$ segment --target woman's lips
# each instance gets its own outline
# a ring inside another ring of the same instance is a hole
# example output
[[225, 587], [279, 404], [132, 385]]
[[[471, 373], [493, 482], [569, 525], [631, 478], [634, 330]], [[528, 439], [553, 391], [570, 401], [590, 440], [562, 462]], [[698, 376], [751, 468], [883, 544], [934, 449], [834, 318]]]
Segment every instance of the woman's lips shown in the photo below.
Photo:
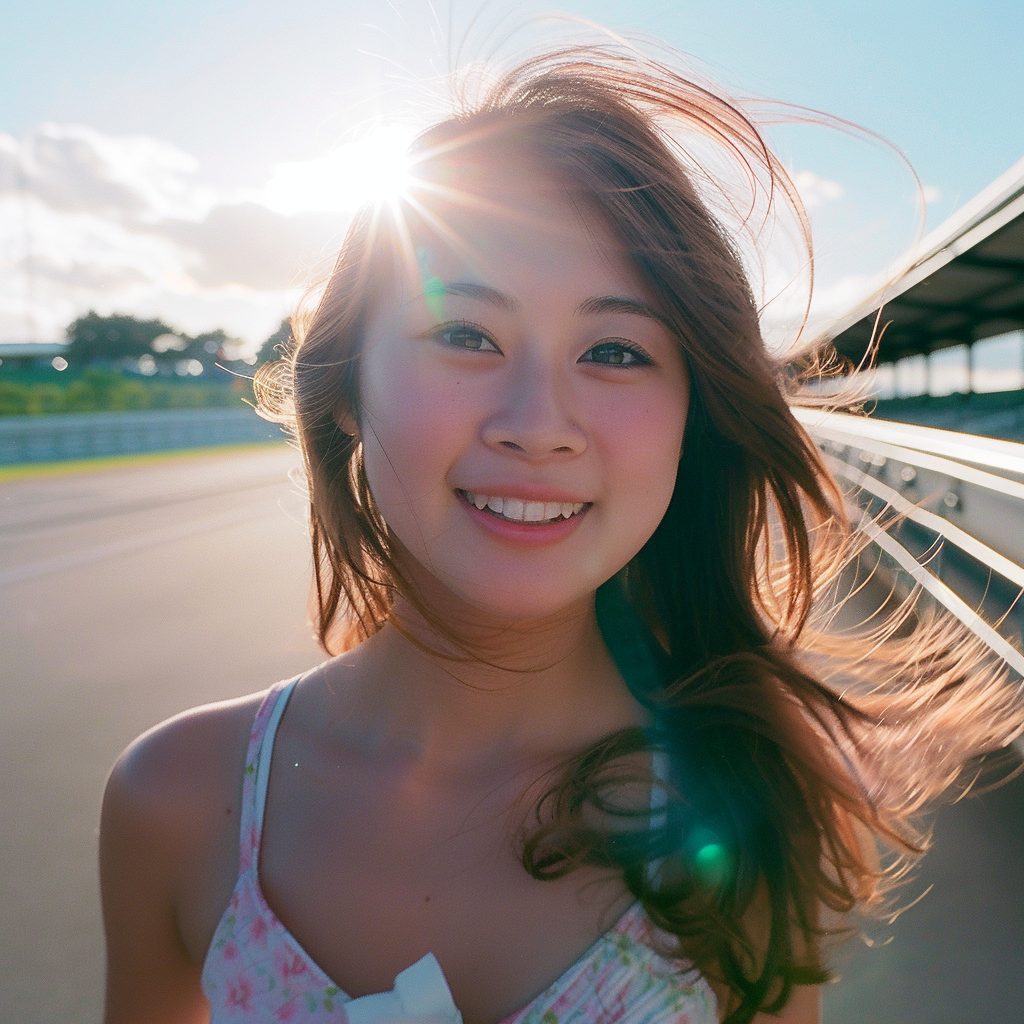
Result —
[[584, 502], [562, 501], [526, 500], [516, 497], [496, 496], [462, 490], [457, 490], [459, 496], [479, 510], [488, 512], [496, 517], [507, 521], [534, 524], [568, 519], [584, 510], [588, 503]]
[[[478, 508], [478, 502], [470, 500], [482, 497], [463, 490], [455, 490], [460, 504], [475, 522], [486, 529], [492, 535], [509, 542], [528, 545], [540, 545], [560, 541], [575, 531], [593, 505], [587, 502], [528, 502], [521, 499], [503, 499], [513, 503], [509, 511], [525, 518], [509, 518], [506, 514], [497, 512], [486, 502], [483, 508]], [[538, 516], [543, 510], [544, 519], [526, 519], [527, 515]], [[554, 515], [548, 519], [549, 505]], [[568, 516], [562, 515], [563, 511], [570, 511]]]

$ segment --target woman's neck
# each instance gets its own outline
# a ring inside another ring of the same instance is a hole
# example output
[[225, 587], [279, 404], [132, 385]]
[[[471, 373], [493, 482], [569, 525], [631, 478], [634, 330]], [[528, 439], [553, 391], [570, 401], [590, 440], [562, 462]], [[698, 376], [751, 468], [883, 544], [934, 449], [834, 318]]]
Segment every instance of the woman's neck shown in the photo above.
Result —
[[406, 600], [396, 603], [392, 622], [336, 663], [346, 731], [358, 731], [378, 749], [388, 749], [403, 760], [442, 772], [471, 770], [475, 764], [565, 757], [617, 729], [645, 723], [645, 713], [627, 689], [602, 640], [591, 599], [543, 621], [510, 624], [485, 621], [469, 613], [445, 618], [447, 636], [431, 626], [426, 617]]

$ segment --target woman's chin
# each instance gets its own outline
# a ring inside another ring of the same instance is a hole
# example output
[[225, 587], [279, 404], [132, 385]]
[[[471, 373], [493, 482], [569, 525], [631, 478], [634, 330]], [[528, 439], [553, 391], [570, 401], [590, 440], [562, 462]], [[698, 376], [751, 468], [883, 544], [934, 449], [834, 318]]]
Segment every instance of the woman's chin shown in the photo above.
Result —
[[485, 584], [469, 585], [452, 581], [446, 584], [447, 600], [437, 609], [443, 618], [454, 625], [461, 619], [466, 622], [499, 627], [564, 619], [573, 619], [582, 611], [592, 607], [594, 590], [568, 593], [556, 588], [549, 589], [538, 586], [518, 586]]
[[399, 565], [415, 596], [413, 603], [419, 603], [457, 632], [462, 624], [469, 627], [501, 628], [521, 624], [546, 622], [550, 620], [572, 619], [591, 608], [603, 566], [587, 566], [588, 572], [569, 573], [563, 567], [530, 567], [508, 562], [491, 565], [486, 573], [464, 559], [451, 559], [442, 570], [440, 557], [433, 557], [432, 572], [405, 548], [399, 548]]

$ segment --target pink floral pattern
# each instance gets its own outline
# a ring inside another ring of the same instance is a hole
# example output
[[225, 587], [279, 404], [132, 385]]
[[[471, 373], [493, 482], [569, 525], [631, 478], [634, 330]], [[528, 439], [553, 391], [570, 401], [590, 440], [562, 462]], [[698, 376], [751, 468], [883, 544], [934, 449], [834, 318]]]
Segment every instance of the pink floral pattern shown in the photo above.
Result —
[[[269, 691], [254, 720], [246, 761], [241, 818], [240, 875], [228, 906], [218, 925], [203, 968], [202, 985], [211, 1006], [211, 1024], [289, 1022], [296, 1024], [347, 1023], [345, 1004], [351, 1000], [315, 964], [269, 908], [259, 885], [257, 866], [262, 823], [257, 816], [258, 803], [256, 786], [260, 756], [269, 756], [273, 736], [264, 737], [278, 700], [287, 700], [290, 690], [280, 683]], [[636, 903], [585, 955], [544, 992], [500, 1024], [715, 1024], [718, 1018], [715, 997], [704, 979], [684, 962], [663, 957], [655, 951], [656, 936], [640, 905]]]

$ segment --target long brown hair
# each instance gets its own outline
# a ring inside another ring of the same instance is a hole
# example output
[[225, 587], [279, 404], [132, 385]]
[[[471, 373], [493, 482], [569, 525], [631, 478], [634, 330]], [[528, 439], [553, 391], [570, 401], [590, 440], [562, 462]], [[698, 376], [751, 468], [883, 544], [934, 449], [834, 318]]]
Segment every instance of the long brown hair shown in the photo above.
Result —
[[[857, 636], [835, 637], [825, 628], [841, 573], [862, 542], [849, 528], [842, 497], [814, 444], [789, 410], [795, 391], [783, 363], [766, 350], [741, 254], [697, 187], [714, 179], [685, 137], [711, 144], [739, 166], [766, 208], [783, 203], [809, 240], [803, 207], [788, 174], [738, 105], [659, 62], [608, 49], [571, 48], [524, 61], [492, 83], [478, 99], [419, 137], [413, 152], [436, 163], [466, 150], [511, 147], [557, 178], [574, 200], [605, 222], [682, 349], [691, 378], [691, 398], [676, 489], [665, 517], [640, 553], [598, 592], [598, 622], [634, 693], [653, 712], [656, 728], [614, 734], [570, 761], [537, 807], [536, 827], [524, 843], [523, 864], [536, 877], [556, 877], [583, 863], [615, 865], [676, 953], [728, 987], [732, 1024], [784, 1007], [793, 984], [824, 982], [822, 906], [841, 913], [878, 904], [899, 867], [878, 861], [876, 839], [909, 860], [928, 845], [918, 814], [959, 780], [963, 785], [977, 759], [1008, 744], [1024, 725], [1003, 669], [955, 624], [907, 605]], [[382, 628], [399, 593], [415, 598], [397, 565], [395, 545], [369, 491], [359, 438], [340, 429], [336, 414], [340, 401], [359, 419], [359, 343], [375, 302], [393, 274], [402, 239], [395, 215], [370, 206], [354, 218], [333, 273], [311, 317], [295, 320], [297, 343], [286, 360], [263, 371], [256, 382], [265, 414], [293, 423], [308, 474], [319, 638], [326, 649], [352, 644]], [[615, 804], [636, 753], [661, 750], [670, 767], [657, 773], [667, 801], [655, 816]], [[609, 815], [626, 816], [635, 827], [604, 827]]]

